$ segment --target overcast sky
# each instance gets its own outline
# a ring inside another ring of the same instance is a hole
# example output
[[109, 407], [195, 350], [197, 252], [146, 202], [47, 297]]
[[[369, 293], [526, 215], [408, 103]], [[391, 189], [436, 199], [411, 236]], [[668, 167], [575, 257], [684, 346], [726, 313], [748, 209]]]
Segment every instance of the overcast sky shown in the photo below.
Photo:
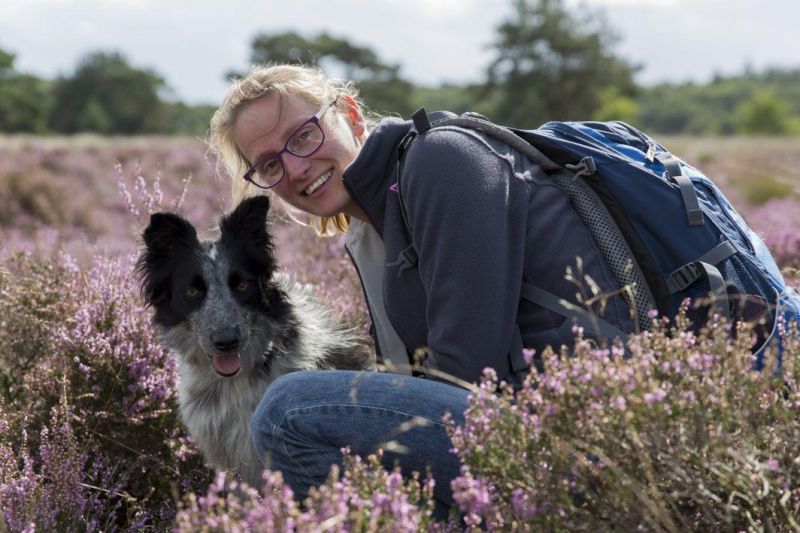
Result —
[[[83, 55], [94, 50], [115, 50], [124, 53], [134, 66], [151, 68], [164, 77], [177, 98], [192, 103], [219, 103], [226, 89], [225, 72], [247, 68], [250, 42], [256, 33], [292, 30], [309, 35], [324, 31], [373, 48], [384, 61], [402, 64], [402, 75], [416, 82], [433, 86], [444, 81], [462, 82], [479, 80], [492, 57], [490, 46], [497, 26], [510, 12], [510, 0], [291, 0], [287, 1], [201, 0], [0, 0], [0, 48], [17, 53], [16, 69], [46, 77], [69, 74]], [[643, 66], [637, 80], [646, 84], [662, 81], [706, 81], [715, 73], [739, 73], [748, 65], [759, 70], [767, 66], [800, 67], [800, 0], [586, 0], [585, 5], [601, 9], [621, 38], [616, 50], [620, 55]], [[569, 5], [580, 10], [578, 0], [568, 0]]]

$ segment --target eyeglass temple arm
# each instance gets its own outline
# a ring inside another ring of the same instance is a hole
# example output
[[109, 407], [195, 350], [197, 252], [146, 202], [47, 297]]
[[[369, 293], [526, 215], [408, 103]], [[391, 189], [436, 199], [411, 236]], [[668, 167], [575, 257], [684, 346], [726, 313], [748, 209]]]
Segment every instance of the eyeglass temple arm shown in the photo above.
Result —
[[329, 105], [322, 109], [314, 115], [317, 119], [319, 119], [330, 109], [337, 103], [339, 97], [337, 96]]

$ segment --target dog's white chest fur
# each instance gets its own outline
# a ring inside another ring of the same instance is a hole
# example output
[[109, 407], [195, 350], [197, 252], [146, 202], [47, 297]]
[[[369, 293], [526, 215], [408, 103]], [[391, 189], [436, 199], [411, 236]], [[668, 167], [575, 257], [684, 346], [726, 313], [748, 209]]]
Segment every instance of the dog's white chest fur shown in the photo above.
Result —
[[263, 465], [257, 456], [252, 440], [250, 419], [272, 378], [263, 373], [239, 376], [222, 380], [198, 372], [187, 365], [181, 365], [181, 384], [178, 395], [180, 417], [208, 463], [219, 470], [231, 470], [239, 473], [243, 480], [255, 487], [259, 487]]

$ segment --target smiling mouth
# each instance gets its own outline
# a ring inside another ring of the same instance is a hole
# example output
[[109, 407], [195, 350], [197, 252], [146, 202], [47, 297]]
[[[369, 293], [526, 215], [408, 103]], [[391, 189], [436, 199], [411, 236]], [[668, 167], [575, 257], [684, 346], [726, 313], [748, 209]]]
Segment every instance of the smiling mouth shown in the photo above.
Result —
[[315, 192], [315, 191], [329, 180], [333, 173], [333, 170], [329, 170], [323, 174], [318, 178], [308, 187], [301, 193], [305, 196], [309, 196]]

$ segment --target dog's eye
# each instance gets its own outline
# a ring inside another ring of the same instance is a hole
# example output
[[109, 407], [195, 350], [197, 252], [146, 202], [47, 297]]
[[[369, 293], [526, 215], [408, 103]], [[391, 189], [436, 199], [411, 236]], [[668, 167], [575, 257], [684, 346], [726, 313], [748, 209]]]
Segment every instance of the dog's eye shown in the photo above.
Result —
[[249, 282], [244, 280], [241, 280], [236, 286], [236, 290], [240, 292], [242, 292], [246, 291], [249, 287]]
[[190, 287], [186, 289], [186, 295], [190, 298], [194, 298], [200, 295], [201, 291], [197, 288], [195, 287]]

